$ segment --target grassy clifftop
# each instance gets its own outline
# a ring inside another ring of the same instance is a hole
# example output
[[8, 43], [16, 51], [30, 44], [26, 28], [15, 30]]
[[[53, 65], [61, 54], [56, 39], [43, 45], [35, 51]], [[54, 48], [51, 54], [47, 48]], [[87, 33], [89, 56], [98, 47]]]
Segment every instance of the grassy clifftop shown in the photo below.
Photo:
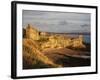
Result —
[[53, 68], [56, 67], [61, 67], [61, 66], [56, 64], [52, 62], [53, 61], [47, 58], [49, 57], [47, 57], [38, 50], [39, 46], [40, 45], [38, 45], [33, 41], [30, 39], [23, 39], [23, 68], [25, 69], [30, 68], [28, 69], [33, 68], [46, 68], [50, 67], [48, 68], [53, 67]]

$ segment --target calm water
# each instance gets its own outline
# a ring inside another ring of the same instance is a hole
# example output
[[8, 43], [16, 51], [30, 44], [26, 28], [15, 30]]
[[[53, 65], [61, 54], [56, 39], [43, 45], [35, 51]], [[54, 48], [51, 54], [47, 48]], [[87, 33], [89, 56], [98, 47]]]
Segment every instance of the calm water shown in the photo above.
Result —
[[84, 35], [84, 42], [89, 43], [91, 42], [91, 38], [90, 35]]

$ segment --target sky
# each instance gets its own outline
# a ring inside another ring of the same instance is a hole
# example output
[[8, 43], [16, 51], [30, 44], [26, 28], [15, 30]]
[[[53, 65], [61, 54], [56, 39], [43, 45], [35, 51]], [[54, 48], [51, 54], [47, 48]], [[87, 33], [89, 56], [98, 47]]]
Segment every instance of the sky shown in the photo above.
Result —
[[91, 18], [91, 14], [89, 13], [83, 13], [67, 12], [62, 12], [48, 11], [44, 11], [28, 10], [23, 10], [22, 15], [22, 25], [24, 28], [27, 27], [28, 24], [31, 24], [32, 26], [37, 28], [38, 30], [46, 32], [51, 32], [66, 33], [79, 33], [79, 32], [81, 33], [90, 32], [90, 30], [91, 24], [90, 26], [91, 20], [90, 22]]

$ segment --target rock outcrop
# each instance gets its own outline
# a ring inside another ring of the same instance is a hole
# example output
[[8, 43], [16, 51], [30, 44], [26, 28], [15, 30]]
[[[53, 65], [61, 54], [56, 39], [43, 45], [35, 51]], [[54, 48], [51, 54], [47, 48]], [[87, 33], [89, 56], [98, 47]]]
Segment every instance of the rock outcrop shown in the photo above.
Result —
[[33, 40], [39, 40], [39, 31], [31, 25], [29, 23], [26, 29], [26, 38], [29, 38]]
[[86, 47], [83, 43], [83, 36], [81, 35], [79, 35], [79, 37], [72, 40], [72, 47], [77, 48], [86, 48]]
[[46, 32], [42, 32], [38, 31], [35, 27], [34, 29], [29, 23], [26, 29], [27, 30], [23, 30], [26, 32], [26, 38], [28, 38], [34, 40], [39, 40], [41, 44], [40, 47], [41, 45], [41, 49], [50, 48], [66, 48], [70, 47], [75, 48], [86, 48], [86, 47], [83, 43], [83, 36], [81, 35], [79, 35], [79, 37], [71, 39], [70, 37], [65, 37], [62, 35], [50, 34], [50, 36], [46, 36]]

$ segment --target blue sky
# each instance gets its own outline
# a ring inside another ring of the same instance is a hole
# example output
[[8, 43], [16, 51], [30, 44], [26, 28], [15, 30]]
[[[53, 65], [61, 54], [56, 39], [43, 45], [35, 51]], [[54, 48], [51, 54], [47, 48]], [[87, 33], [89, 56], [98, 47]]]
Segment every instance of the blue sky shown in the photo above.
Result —
[[22, 17], [22, 26], [25, 27], [28, 25], [26, 24], [31, 24], [32, 26], [37, 28], [41, 31], [50, 32], [67, 33], [81, 32], [85, 33], [86, 32], [90, 32], [90, 26], [91, 26], [90, 24], [91, 20], [90, 22], [91, 18], [91, 14], [87, 13], [83, 13], [67, 12], [62, 12], [46, 11], [41, 11], [27, 10], [23, 10]]

